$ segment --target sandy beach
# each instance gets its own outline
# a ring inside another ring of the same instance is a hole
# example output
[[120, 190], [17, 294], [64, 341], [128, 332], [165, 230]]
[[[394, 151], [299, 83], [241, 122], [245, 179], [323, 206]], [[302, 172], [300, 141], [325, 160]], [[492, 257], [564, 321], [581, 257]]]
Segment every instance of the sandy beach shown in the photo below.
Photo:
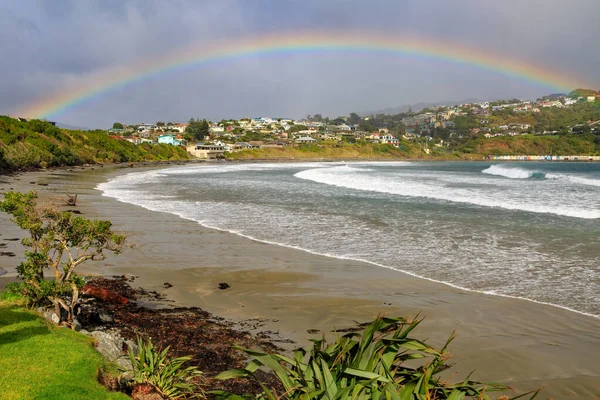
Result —
[[[169, 298], [184, 306], [197, 306], [231, 320], [262, 319], [265, 330], [277, 331], [279, 337], [292, 339], [300, 345], [306, 345], [310, 328], [324, 332], [351, 326], [354, 320], [364, 322], [381, 313], [392, 316], [414, 316], [419, 313], [427, 318], [416, 332], [417, 337], [428, 337], [432, 345], [440, 346], [454, 329], [458, 336], [450, 348], [454, 355], [455, 371], [457, 380], [474, 370], [474, 379], [506, 383], [521, 391], [547, 386], [540, 398], [569, 399], [600, 399], [600, 369], [596, 361], [600, 356], [600, 319], [529, 301], [485, 295], [457, 289], [365, 263], [325, 257], [289, 248], [258, 242], [225, 232], [209, 229], [171, 214], [154, 212], [102, 196], [94, 187], [116, 175], [140, 170], [127, 168], [94, 166], [83, 168], [33, 172], [12, 176], [0, 176], [0, 194], [12, 189], [22, 191], [37, 189], [43, 198], [64, 197], [66, 193], [78, 194], [77, 209], [85, 216], [112, 220], [115, 230], [127, 233], [134, 248], [126, 250], [122, 255], [88, 265], [82, 272], [105, 275], [130, 273], [139, 277], [134, 284], [150, 289], [164, 291]], [[15, 267], [23, 258], [22, 246], [14, 239], [22, 237], [22, 232], [1, 212], [0, 217], [0, 275], [5, 271], [0, 284], [15, 276]], [[227, 282], [232, 288], [225, 290], [217, 289], [218, 282]], [[164, 290], [163, 282], [170, 282], [174, 287]]]

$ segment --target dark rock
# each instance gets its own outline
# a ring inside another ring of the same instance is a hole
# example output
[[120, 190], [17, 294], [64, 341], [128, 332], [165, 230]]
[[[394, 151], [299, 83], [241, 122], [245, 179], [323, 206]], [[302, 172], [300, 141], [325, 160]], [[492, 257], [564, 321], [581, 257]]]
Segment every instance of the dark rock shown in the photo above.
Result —
[[172, 284], [168, 282], [164, 282], [164, 284], [163, 284], [166, 289], [173, 287], [173, 285]]
[[100, 311], [98, 314], [98, 316], [101, 322], [106, 324], [111, 323], [113, 322], [113, 318], [108, 313], [104, 311]]
[[71, 210], [71, 213], [79, 215], [83, 214], [82, 213], [82, 212], [78, 210]]
[[224, 282], [220, 283], [219, 282], [218, 287], [219, 289], [223, 290], [227, 289], [231, 287], [228, 283]]
[[320, 332], [320, 330], [316, 329], [309, 329], [308, 328], [307, 333], [312, 334], [316, 334]]
[[72, 322], [73, 326], [73, 329], [76, 331], [81, 331], [82, 327], [81, 323], [75, 318], [74, 318]]
[[15, 257], [15, 253], [11, 252], [0, 252], [0, 256]]

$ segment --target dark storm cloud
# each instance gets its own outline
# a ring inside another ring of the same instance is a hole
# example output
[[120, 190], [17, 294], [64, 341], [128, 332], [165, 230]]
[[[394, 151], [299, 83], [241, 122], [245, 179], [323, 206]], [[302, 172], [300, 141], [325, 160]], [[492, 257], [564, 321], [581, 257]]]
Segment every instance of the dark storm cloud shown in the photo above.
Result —
[[[468, 0], [443, 1], [437, 0], [406, 1], [366, 0], [306, 0], [302, 2], [287, 0], [224, 0], [220, 1], [166, 0], [0, 0], [0, 50], [10, 61], [0, 63], [0, 113], [10, 112], [39, 98], [75, 85], [85, 85], [97, 72], [145, 60], [154, 61], [186, 47], [212, 43], [226, 38], [249, 37], [264, 33], [304, 31], [325, 32], [329, 30], [367, 31], [393, 35], [407, 34], [456, 43], [540, 65], [546, 65], [599, 87], [600, 51], [600, 25], [597, 21], [599, 7], [596, 0], [576, 0], [569, 2], [554, 0], [505, 1], [495, 2]], [[520, 96], [534, 97], [552, 90], [467, 66], [395, 56], [335, 53], [306, 56], [249, 57], [159, 76], [108, 94], [57, 117], [65, 122], [87, 126], [105, 126], [116, 119], [131, 122], [146, 120], [185, 120], [192, 116], [214, 118], [263, 114], [297, 116], [319, 112], [331, 115], [396, 106], [419, 101], [458, 100], [469, 97], [491, 98]]]

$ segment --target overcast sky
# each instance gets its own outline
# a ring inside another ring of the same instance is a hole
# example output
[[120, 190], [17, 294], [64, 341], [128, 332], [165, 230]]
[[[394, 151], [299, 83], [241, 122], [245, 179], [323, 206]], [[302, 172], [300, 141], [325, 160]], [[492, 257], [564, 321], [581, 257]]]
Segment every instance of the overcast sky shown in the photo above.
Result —
[[[97, 73], [144, 60], [164, 57], [188, 47], [225, 40], [308, 30], [325, 34], [329, 31], [368, 32], [397, 36], [408, 34], [433, 40], [442, 40], [539, 65], [545, 65], [600, 89], [600, 3], [595, 0], [302, 0], [0, 0], [0, 114], [10, 114], [39, 100], [87, 83]], [[300, 117], [316, 113], [331, 116], [377, 110], [425, 101], [430, 102], [472, 98], [487, 99], [515, 97], [534, 98], [553, 92], [553, 88], [466, 65], [399, 55], [339, 51], [240, 58], [159, 75], [105, 94], [49, 118], [71, 125], [106, 128], [116, 121], [131, 123], [163, 121], [186, 121], [191, 117], [218, 119], [231, 117], [258, 116]]]

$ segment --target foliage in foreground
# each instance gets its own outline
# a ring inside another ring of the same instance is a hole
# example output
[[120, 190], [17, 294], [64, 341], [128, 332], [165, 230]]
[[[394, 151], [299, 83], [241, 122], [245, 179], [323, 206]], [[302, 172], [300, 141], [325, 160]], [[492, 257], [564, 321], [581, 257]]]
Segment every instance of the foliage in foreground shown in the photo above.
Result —
[[[440, 399], [458, 400], [467, 398], [478, 399], [490, 399], [486, 392], [505, 391], [510, 387], [495, 383], [484, 383], [473, 381], [468, 377], [461, 382], [449, 384], [438, 375], [449, 367], [446, 349], [455, 336], [450, 337], [441, 350], [437, 350], [420, 340], [407, 336], [422, 321], [418, 319], [411, 322], [403, 318], [388, 318], [380, 317], [364, 328], [363, 334], [349, 333], [337, 338], [334, 343], [328, 345], [324, 339], [314, 340], [312, 348], [295, 350], [292, 358], [277, 354], [272, 355], [242, 348], [252, 359], [246, 368], [229, 370], [218, 375], [216, 379], [255, 378], [264, 390], [258, 397], [234, 395], [223, 391], [211, 392], [218, 398], [235, 400], [240, 399], [324, 399], [328, 400], [359, 399], [421, 400]], [[265, 368], [274, 372], [284, 389], [285, 393], [277, 393], [275, 389], [269, 388], [257, 379], [255, 372], [260, 368]], [[536, 392], [513, 397], [517, 399], [532, 394], [531, 399], [536, 398]], [[418, 359], [425, 361], [417, 366]]]
[[[30, 237], [23, 239], [22, 244], [29, 249], [25, 252], [26, 260], [16, 267], [20, 277], [23, 281], [20, 286], [22, 293], [30, 306], [42, 305], [49, 301], [54, 305], [57, 316], [68, 324], [72, 324], [79, 298], [79, 291], [84, 281], [75, 273], [75, 269], [81, 264], [87, 261], [104, 259], [106, 251], [117, 254], [122, 251], [125, 241], [125, 236], [112, 233], [110, 221], [94, 220], [74, 216], [72, 212], [59, 210], [55, 205], [38, 204], [37, 192], [32, 191], [28, 193], [10, 192], [5, 193], [4, 199], [0, 204], [0, 209], [12, 216], [11, 220], [21, 228], [29, 232]], [[52, 271], [53, 279], [47, 279], [45, 272], [48, 268]]]
[[110, 392], [97, 381], [98, 371], [108, 368], [101, 356], [92, 346], [92, 339], [71, 330], [52, 326], [34, 313], [18, 307], [4, 295], [0, 295], [0, 398], [14, 400], [45, 399], [75, 400], [94, 399], [128, 399], [129, 397], [122, 393]]
[[129, 355], [133, 368], [134, 375], [133, 380], [135, 384], [150, 384], [164, 396], [170, 399], [187, 398], [193, 397], [200, 398], [206, 397], [201, 386], [197, 384], [202, 374], [196, 366], [183, 366], [192, 358], [188, 356], [184, 357], [172, 358], [168, 356], [169, 346], [161, 351], [155, 348], [150, 339], [146, 341], [139, 337], [137, 343], [138, 351], [137, 356], [132, 348], [129, 349]]

